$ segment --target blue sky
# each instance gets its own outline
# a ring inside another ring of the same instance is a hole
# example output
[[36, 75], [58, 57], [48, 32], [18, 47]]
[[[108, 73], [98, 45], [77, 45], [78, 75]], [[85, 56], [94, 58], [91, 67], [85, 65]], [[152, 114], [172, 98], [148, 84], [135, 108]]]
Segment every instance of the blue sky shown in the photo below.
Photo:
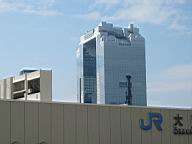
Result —
[[192, 26], [192, 0], [113, 0], [80, 0], [82, 1], [73, 0], [0, 0], [0, 52], [1, 56], [0, 69], [0, 78], [4, 78], [9, 76], [18, 74], [19, 70], [24, 67], [41, 68], [51, 68], [53, 71], [53, 99], [63, 101], [75, 101], [76, 95], [76, 66], [75, 51], [79, 43], [79, 37], [88, 30], [96, 26], [101, 21], [106, 21], [114, 23], [114, 25], [127, 27], [129, 23], [133, 23], [140, 28], [142, 34], [146, 40], [147, 83], [148, 105], [154, 105], [192, 107]]

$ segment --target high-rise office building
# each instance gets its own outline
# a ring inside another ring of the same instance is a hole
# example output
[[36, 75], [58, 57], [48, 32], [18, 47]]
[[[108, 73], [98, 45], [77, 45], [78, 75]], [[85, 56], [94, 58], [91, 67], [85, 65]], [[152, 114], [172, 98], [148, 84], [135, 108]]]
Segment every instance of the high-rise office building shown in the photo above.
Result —
[[133, 24], [126, 28], [116, 27], [109, 23], [101, 22], [97, 27], [88, 32], [80, 38], [80, 45], [77, 51], [77, 85], [78, 83], [77, 89], [78, 91], [77, 98], [80, 103], [87, 103], [110, 104], [117, 104], [140, 105], [146, 105], [146, 75], [145, 52], [145, 40], [139, 32], [139, 28], [135, 28]]

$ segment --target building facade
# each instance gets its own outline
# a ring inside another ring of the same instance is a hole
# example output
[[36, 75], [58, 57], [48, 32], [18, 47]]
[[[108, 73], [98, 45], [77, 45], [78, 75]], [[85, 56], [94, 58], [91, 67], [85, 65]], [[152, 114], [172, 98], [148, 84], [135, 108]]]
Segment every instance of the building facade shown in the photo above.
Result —
[[38, 102], [24, 101], [0, 100], [0, 143], [3, 144], [192, 144], [192, 109], [176, 109], [144, 107], [116, 106], [112, 105], [99, 105], [60, 103]]
[[86, 103], [109, 104], [118, 104], [141, 105], [146, 105], [146, 75], [145, 52], [145, 39], [141, 35], [138, 28], [137, 28], [132, 24], [127, 28], [116, 27], [109, 23], [103, 22], [96, 27], [92, 30], [88, 32], [80, 38], [80, 45], [77, 51], [77, 94], [78, 92], [77, 98], [80, 103]]
[[0, 80], [0, 99], [5, 99], [24, 100], [43, 101], [52, 101], [52, 71], [48, 70], [24, 70], [20, 72], [20, 75]]

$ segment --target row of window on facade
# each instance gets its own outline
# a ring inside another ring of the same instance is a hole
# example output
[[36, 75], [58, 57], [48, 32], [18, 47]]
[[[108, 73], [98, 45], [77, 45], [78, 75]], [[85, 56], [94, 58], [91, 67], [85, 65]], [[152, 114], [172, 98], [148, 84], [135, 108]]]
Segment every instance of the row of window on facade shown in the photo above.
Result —
[[[26, 87], [25, 89], [26, 85], [25, 87], [25, 81], [20, 81], [13, 84], [13, 98], [16, 99], [24, 97], [24, 96], [26, 92]], [[28, 88], [27, 93], [30, 94], [39, 93], [40, 91], [40, 78], [36, 78], [38, 79], [28, 80], [27, 82], [27, 86]]]

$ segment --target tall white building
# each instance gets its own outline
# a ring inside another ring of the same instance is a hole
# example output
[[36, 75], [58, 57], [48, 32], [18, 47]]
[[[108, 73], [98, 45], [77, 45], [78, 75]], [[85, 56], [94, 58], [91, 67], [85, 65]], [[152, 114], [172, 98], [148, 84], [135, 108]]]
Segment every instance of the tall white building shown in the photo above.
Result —
[[139, 32], [139, 28], [135, 28], [133, 24], [126, 28], [116, 27], [109, 23], [101, 22], [97, 27], [88, 32], [80, 38], [80, 45], [77, 51], [77, 68], [78, 72], [77, 75], [78, 93], [77, 98], [79, 102], [84, 103], [112, 104], [118, 104], [141, 105], [146, 105], [146, 75], [145, 52], [145, 40]]
[[10, 77], [2, 80], [0, 80], [0, 99], [13, 99], [18, 100], [16, 99], [23, 100], [42, 101], [52, 101], [52, 71], [50, 70], [22, 70], [19, 76]]

